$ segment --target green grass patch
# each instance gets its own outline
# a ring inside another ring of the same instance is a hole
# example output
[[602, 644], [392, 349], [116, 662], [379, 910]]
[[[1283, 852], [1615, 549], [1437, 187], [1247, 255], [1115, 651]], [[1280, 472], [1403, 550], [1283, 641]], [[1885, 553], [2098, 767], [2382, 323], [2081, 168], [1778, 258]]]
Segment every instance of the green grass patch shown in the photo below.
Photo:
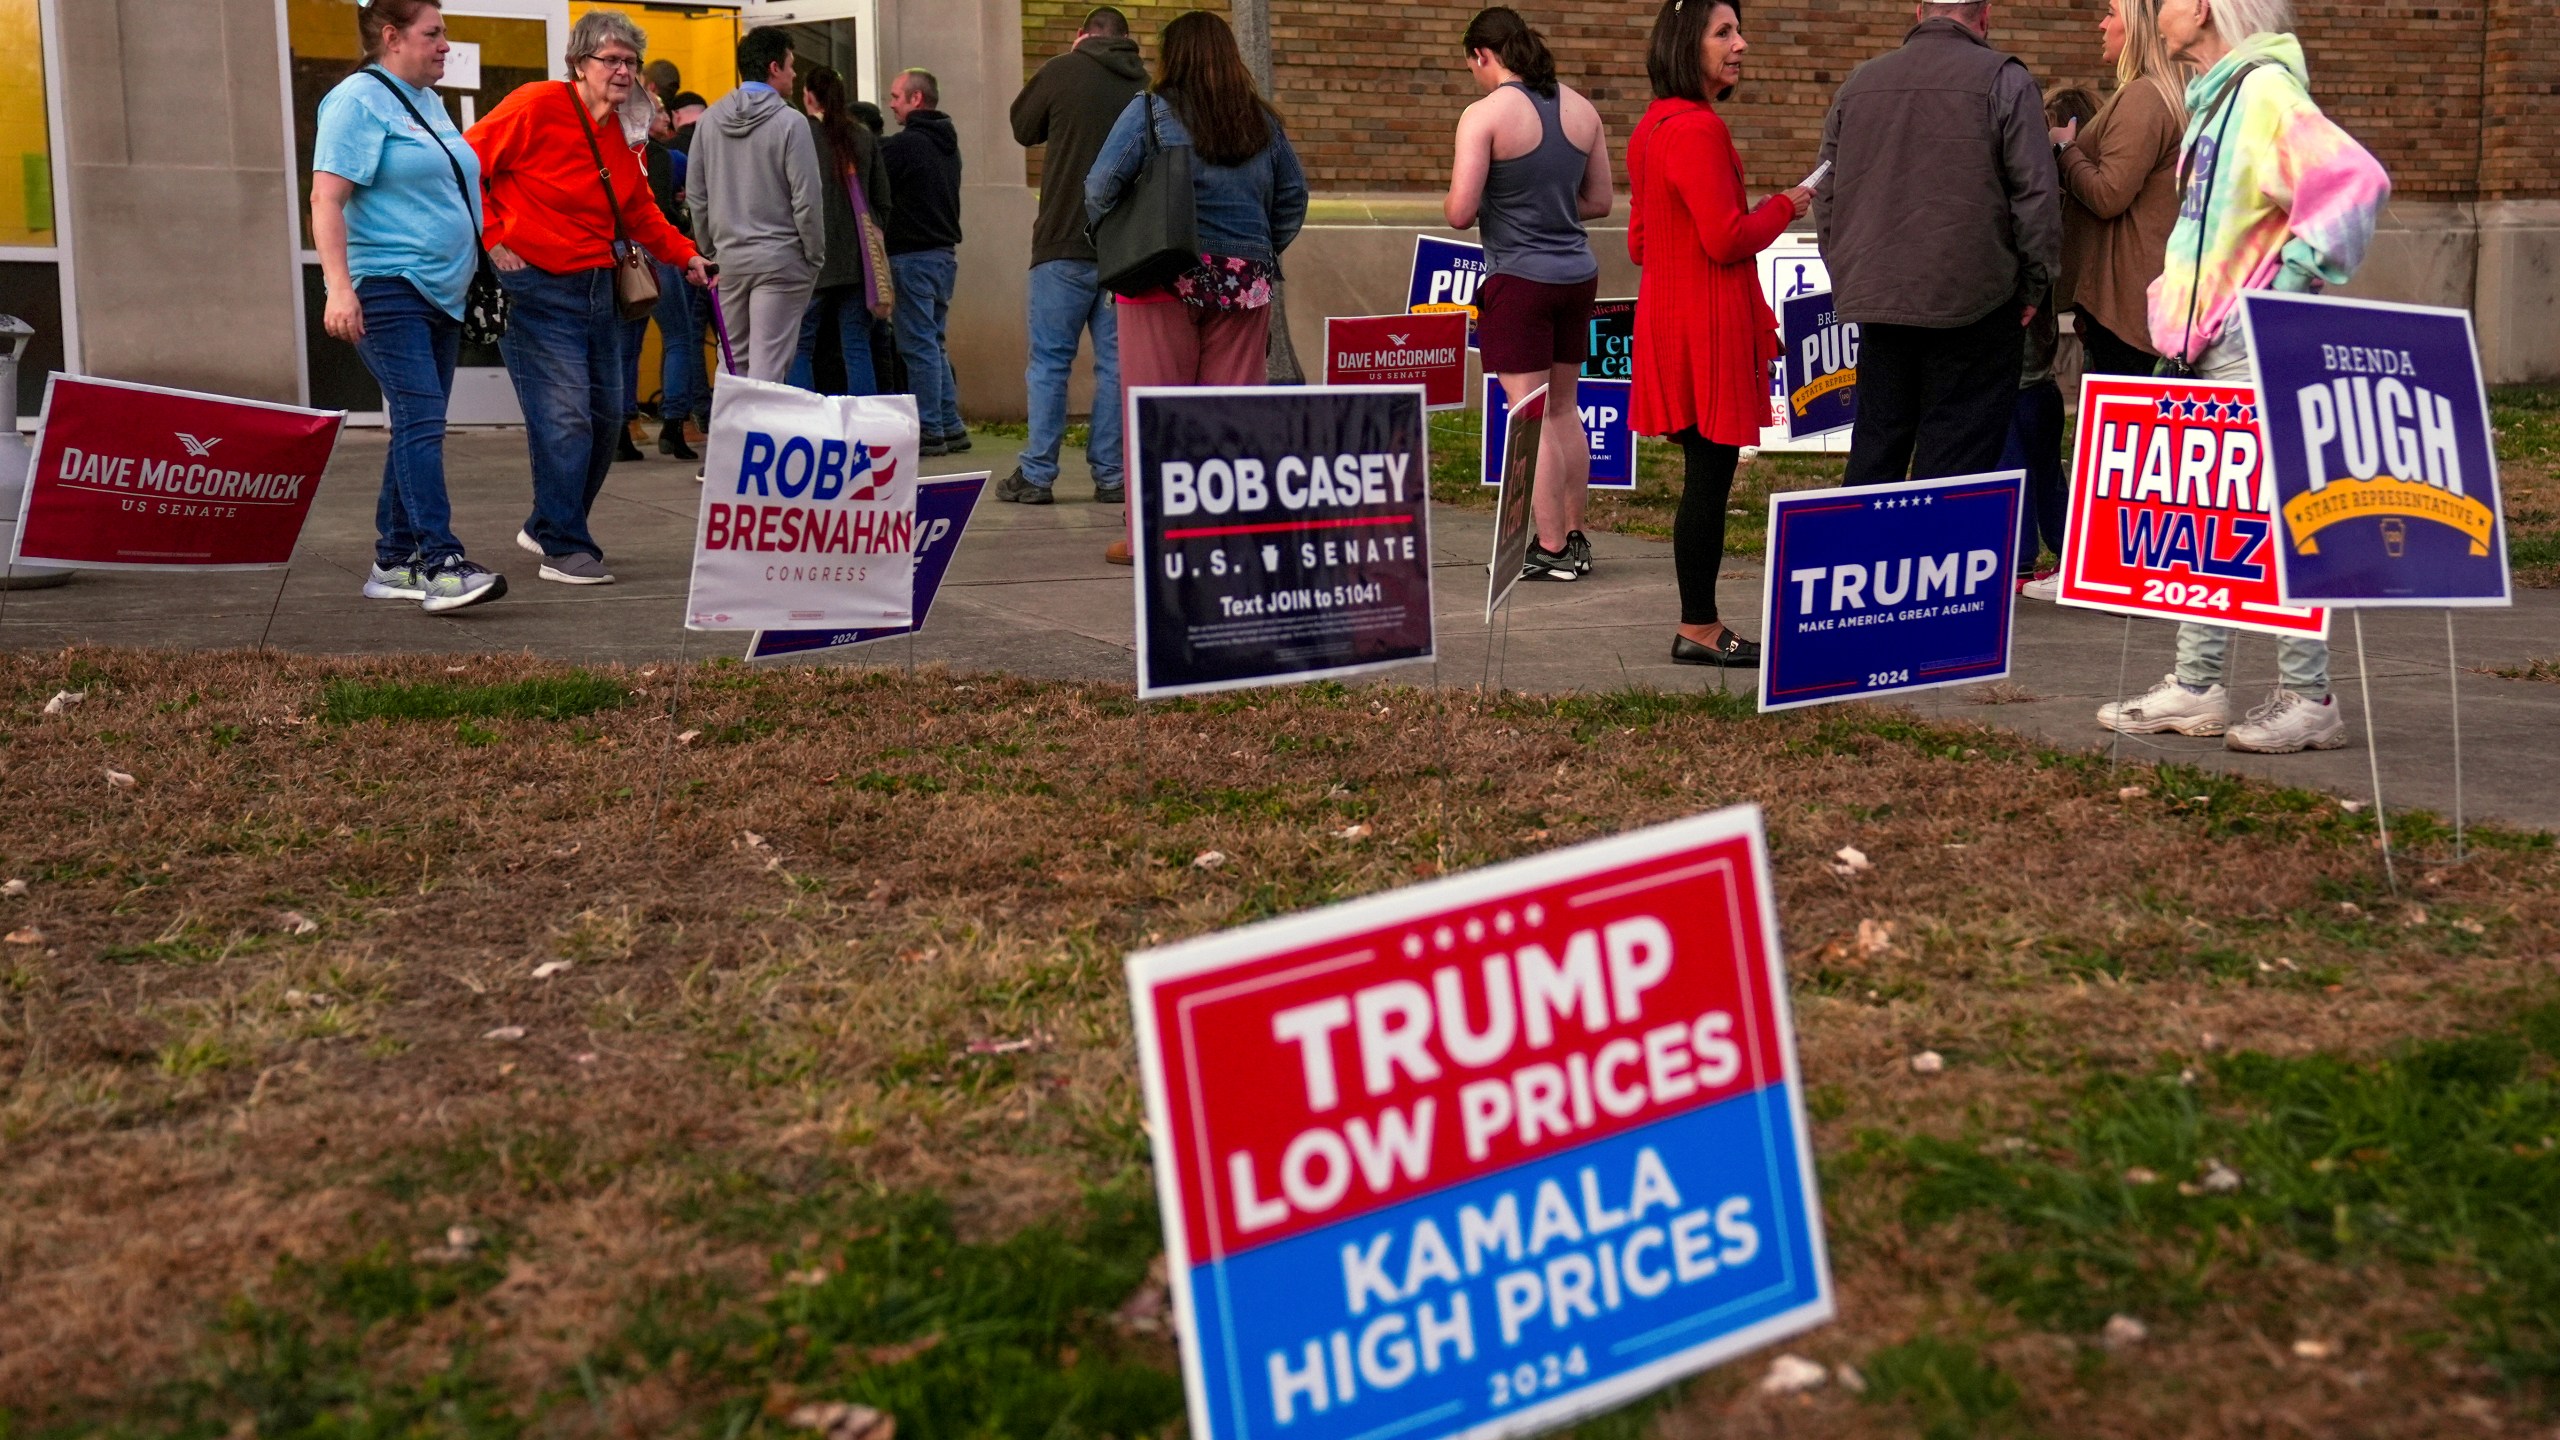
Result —
[[1970, 1344], [1923, 1336], [1876, 1352], [1868, 1358], [1864, 1373], [1869, 1385], [1865, 1397], [1869, 1403], [1905, 1406], [1917, 1422], [1923, 1440], [1981, 1440], [2018, 1433], [2017, 1409], [2022, 1395], [2016, 1382]]
[[409, 683], [334, 679], [323, 687], [319, 716], [329, 722], [348, 723], [377, 719], [396, 720], [567, 719], [626, 707], [633, 695], [621, 681], [574, 668], [560, 674], [502, 683], [475, 685], [437, 681]]
[[2007, 1231], [1977, 1272], [1979, 1288], [2036, 1325], [2085, 1333], [2116, 1311], [2154, 1316], [2191, 1309], [2254, 1263], [2261, 1245], [2278, 1244], [2333, 1265], [2389, 1261], [2468, 1274], [2453, 1303], [2481, 1356], [2514, 1380], [2560, 1377], [2560, 1093], [2552, 1060], [2560, 1051], [2560, 1005], [2524, 1011], [2516, 1030], [2414, 1044], [2367, 1062], [2322, 1055], [2284, 1060], [2248, 1051], [2216, 1061], [2208, 1071], [2102, 1078], [2085, 1085], [2052, 1132], [2032, 1142], [2020, 1137], [1873, 1141], [1899, 1153], [1910, 1174], [1905, 1217], [1920, 1226], [1989, 1217]]
[[2560, 387], [2542, 386], [2494, 387], [2491, 392], [2491, 413], [2498, 458], [2501, 462], [2560, 463]]

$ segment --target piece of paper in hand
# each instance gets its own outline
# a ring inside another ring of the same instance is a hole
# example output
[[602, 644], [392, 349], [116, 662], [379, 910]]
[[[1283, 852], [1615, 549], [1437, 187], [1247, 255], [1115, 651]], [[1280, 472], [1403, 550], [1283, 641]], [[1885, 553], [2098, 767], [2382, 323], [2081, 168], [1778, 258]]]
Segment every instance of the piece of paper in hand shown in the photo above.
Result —
[[1825, 159], [1800, 183], [1800, 188], [1817, 188], [1832, 170], [1832, 163]]

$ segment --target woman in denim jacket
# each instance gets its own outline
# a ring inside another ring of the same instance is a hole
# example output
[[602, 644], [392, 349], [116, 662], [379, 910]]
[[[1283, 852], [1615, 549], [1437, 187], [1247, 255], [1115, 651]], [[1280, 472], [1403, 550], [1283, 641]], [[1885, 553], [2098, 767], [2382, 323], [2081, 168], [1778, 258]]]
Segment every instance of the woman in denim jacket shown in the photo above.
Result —
[[[1116, 308], [1122, 386], [1239, 386], [1264, 384], [1269, 315], [1280, 252], [1294, 240], [1305, 220], [1307, 192], [1302, 168], [1274, 110], [1259, 97], [1226, 20], [1195, 10], [1170, 21], [1161, 36], [1158, 89], [1133, 100], [1116, 123], [1089, 173], [1085, 189], [1087, 221], [1098, 225], [1141, 171], [1152, 145], [1192, 147], [1200, 262], [1156, 290], [1119, 297]], [[1105, 557], [1117, 565], [1131, 562], [1126, 538], [1110, 545]], [[1147, 138], [1150, 106], [1155, 140]]]

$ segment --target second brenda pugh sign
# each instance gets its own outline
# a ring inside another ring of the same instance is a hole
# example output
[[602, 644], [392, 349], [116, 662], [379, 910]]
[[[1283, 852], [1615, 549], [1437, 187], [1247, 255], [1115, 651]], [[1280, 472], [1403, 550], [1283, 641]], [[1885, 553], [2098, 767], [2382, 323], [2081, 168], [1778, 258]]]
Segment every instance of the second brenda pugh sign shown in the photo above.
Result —
[[1134, 956], [1127, 965], [1195, 1440], [1441, 1440], [1526, 1435], [1587, 1415], [1829, 1318], [1833, 1310], [1760, 814], [1740, 807]]
[[1434, 658], [1424, 396], [1420, 387], [1147, 388], [1129, 391], [1128, 464], [1136, 538], [1134, 573], [1139, 694], [1152, 697], [1346, 675]]
[[2089, 375], [2083, 380], [2067, 527], [2057, 597], [2059, 604], [2287, 635], [2322, 636], [2326, 629], [2326, 612], [2281, 604], [2277, 568], [2274, 490], [2264, 462], [2253, 386], [2192, 380]]

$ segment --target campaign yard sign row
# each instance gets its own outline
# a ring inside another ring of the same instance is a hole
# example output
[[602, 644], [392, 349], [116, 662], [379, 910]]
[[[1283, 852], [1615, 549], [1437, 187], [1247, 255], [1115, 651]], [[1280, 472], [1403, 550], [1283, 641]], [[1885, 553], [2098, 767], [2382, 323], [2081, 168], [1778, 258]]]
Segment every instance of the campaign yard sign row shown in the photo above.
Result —
[[1441, 1440], [1526, 1435], [1596, 1411], [1831, 1317], [1833, 1306], [1760, 814], [1742, 807], [1131, 956], [1128, 971], [1190, 1414], [1197, 1440]]
[[344, 413], [57, 373], [49, 377], [9, 560], [48, 566], [144, 570], [246, 570], [288, 565], [344, 421]]
[[1134, 570], [1139, 695], [1143, 698], [1361, 673], [1434, 658], [1425, 394], [1411, 386], [1331, 389], [1294, 387], [1139, 388], [1128, 392], [1130, 496], [1136, 524]]
[[2507, 546], [2491, 426], [2469, 311], [2251, 291], [2242, 304], [2272, 479], [2272, 498], [2285, 532], [2277, 569], [2283, 600], [2293, 605], [2470, 607], [2511, 604]]

